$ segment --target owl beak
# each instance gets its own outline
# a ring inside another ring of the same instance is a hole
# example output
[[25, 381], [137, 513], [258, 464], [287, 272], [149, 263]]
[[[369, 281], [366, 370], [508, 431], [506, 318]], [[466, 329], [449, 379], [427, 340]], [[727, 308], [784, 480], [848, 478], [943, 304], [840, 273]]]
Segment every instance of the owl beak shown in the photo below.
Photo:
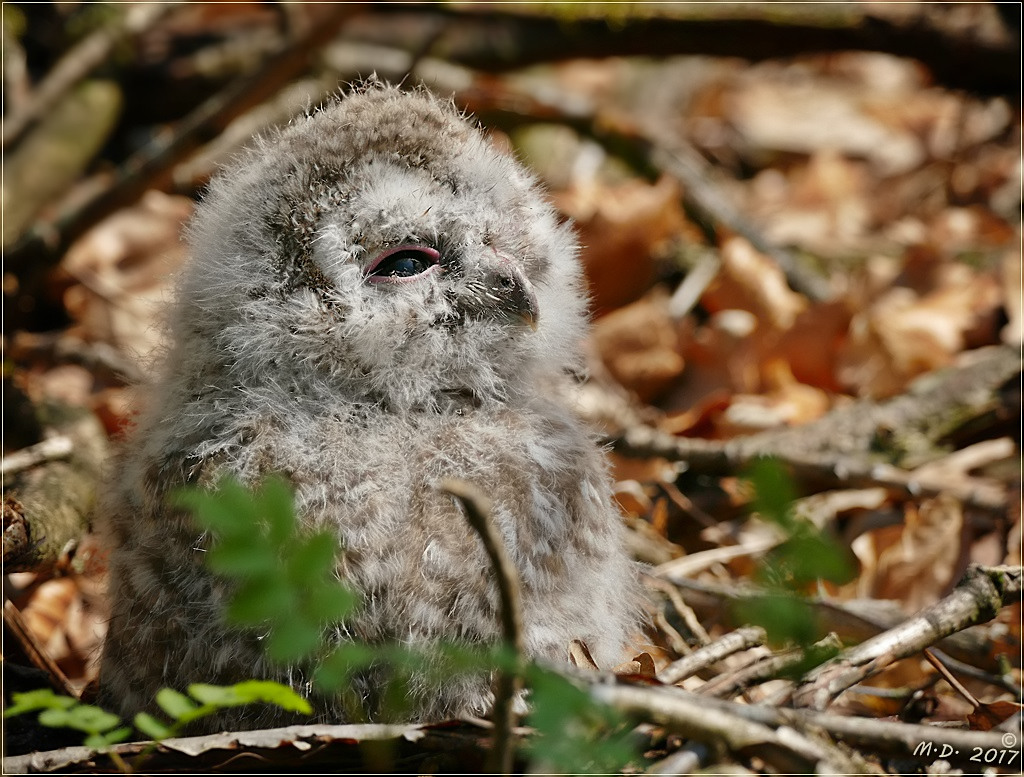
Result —
[[497, 306], [510, 320], [521, 322], [536, 331], [539, 318], [539, 311], [535, 294], [532, 285], [518, 267], [502, 257], [499, 266], [487, 273], [486, 283], [492, 298], [497, 302]]

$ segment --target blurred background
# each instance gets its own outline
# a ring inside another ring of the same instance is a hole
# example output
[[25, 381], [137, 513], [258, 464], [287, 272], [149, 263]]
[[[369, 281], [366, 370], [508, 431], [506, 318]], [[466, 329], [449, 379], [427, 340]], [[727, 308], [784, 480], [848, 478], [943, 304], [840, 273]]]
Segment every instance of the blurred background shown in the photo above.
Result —
[[[810, 591], [838, 602], [887, 601], [904, 614], [947, 594], [969, 563], [1020, 563], [1019, 364], [992, 376], [979, 367], [998, 345], [1019, 350], [1022, 336], [1020, 22], [1019, 3], [632, 4], [144, 3], [3, 4], [3, 289], [6, 622], [29, 662], [56, 672], [76, 691], [92, 680], [103, 623], [103, 550], [86, 529], [110, 446], [131, 422], [134, 392], [160, 342], [159, 311], [186, 256], [179, 237], [209, 177], [253, 136], [339, 95], [346, 83], [373, 75], [395, 83], [426, 85], [475, 116], [493, 140], [535, 169], [561, 213], [577, 226], [595, 314], [590, 381], [580, 389], [580, 407], [615, 449], [612, 469], [636, 554], [649, 565], [662, 599], [649, 649], [661, 664], [743, 618], [729, 613], [719, 586], [750, 579], [781, 539], [734, 475], [685, 455], [688, 440], [725, 452], [727, 441], [756, 437], [798, 474], [803, 463], [771, 435], [807, 428], [831, 477], [799, 480], [796, 491], [853, 565], [849, 576]], [[845, 409], [861, 420], [909, 390], [915, 378], [939, 367], [953, 372], [985, 398], [938, 432], [909, 410], [864, 433], [820, 425], [829, 411]], [[913, 665], [887, 681], [934, 694], [932, 714], [957, 716], [964, 705], [930, 668]], [[1019, 607], [976, 655], [995, 674], [1000, 652], [1019, 646]], [[694, 620], [677, 599], [684, 581], [704, 586]], [[835, 472], [869, 472], [879, 460], [904, 474], [851, 481]], [[622, 444], [637, 428], [658, 432], [661, 448]], [[862, 703], [901, 709], [907, 698]], [[912, 472], [926, 487], [908, 488]]]

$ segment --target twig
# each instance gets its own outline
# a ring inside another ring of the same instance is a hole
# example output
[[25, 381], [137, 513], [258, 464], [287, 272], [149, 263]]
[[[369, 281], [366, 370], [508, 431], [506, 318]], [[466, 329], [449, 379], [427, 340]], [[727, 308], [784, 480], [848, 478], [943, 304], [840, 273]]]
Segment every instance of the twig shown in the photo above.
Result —
[[68, 457], [73, 451], [73, 442], [69, 437], [62, 435], [57, 435], [3, 457], [0, 461], [0, 469], [5, 477], [18, 473], [42, 463]]
[[862, 770], [836, 747], [793, 730], [781, 727], [777, 729], [741, 714], [742, 704], [708, 704], [711, 700], [674, 688], [646, 687], [602, 684], [591, 686], [590, 695], [597, 700], [643, 720], [652, 720], [685, 737], [724, 744], [732, 751], [748, 756], [757, 756], [783, 773], [858, 773]]
[[84, 38], [63, 56], [50, 71], [27, 103], [3, 121], [3, 126], [0, 132], [0, 148], [7, 150], [11, 144], [17, 141], [34, 122], [52, 108], [68, 90], [109, 59], [116, 46], [126, 39], [136, 36], [154, 24], [178, 3], [175, 2], [143, 3], [128, 6], [120, 23], [104, 26]]
[[658, 674], [658, 679], [665, 684], [675, 684], [735, 653], [763, 644], [767, 636], [762, 628], [748, 626], [736, 630], [680, 659], [673, 662], [662, 669]]
[[[819, 639], [829, 632], [836, 632], [848, 644], [861, 642], [875, 637], [888, 629], [895, 628], [907, 619], [895, 603], [876, 600], [832, 601], [810, 596], [805, 601], [814, 611], [818, 628], [813, 638]], [[725, 624], [737, 627], [745, 624], [731, 621], [731, 616], [736, 604], [763, 596], [767, 590], [750, 584], [726, 585], [686, 580], [672, 581], [682, 592], [687, 602], [705, 617], [724, 618]], [[939, 643], [945, 653], [954, 656], [961, 662], [975, 662], [993, 671], [998, 671], [998, 663], [984, 650], [988, 640], [978, 628], [958, 632], [947, 637]]]
[[26, 538], [26, 546], [10, 548], [13, 555], [4, 557], [6, 571], [37, 570], [48, 567], [57, 561], [68, 542], [80, 538], [92, 516], [99, 481], [107, 458], [108, 438], [98, 418], [90, 410], [62, 408], [63, 418], [52, 428], [73, 442], [65, 459], [51, 458], [37, 466], [22, 471], [3, 485], [17, 492]]
[[457, 479], [446, 479], [441, 482], [441, 488], [459, 500], [463, 506], [468, 522], [481, 539], [495, 575], [501, 605], [500, 612], [503, 636], [506, 643], [513, 651], [513, 668], [498, 672], [494, 706], [494, 741], [488, 764], [492, 772], [511, 774], [514, 751], [512, 730], [515, 725], [514, 701], [519, 688], [523, 650], [520, 583], [518, 573], [508, 555], [506, 548], [491, 519], [489, 500], [472, 484]]
[[731, 698], [756, 685], [786, 676], [790, 677], [806, 664], [808, 654], [825, 649], [835, 654], [841, 646], [836, 636], [829, 634], [806, 649], [790, 648], [756, 659], [734, 671], [717, 675], [698, 690], [702, 696], [721, 698]]
[[[31, 664], [48, 675], [51, 687], [59, 693], [74, 698], [79, 696], [64, 673], [55, 662], [26, 623], [21, 613], [11, 600], [6, 600], [3, 607], [3, 622]], [[12, 654], [11, 645], [4, 648], [7, 655]]]
[[351, 16], [359, 12], [361, 5], [353, 3], [329, 7], [301, 38], [285, 42], [251, 74], [233, 81], [221, 91], [209, 98], [167, 132], [156, 139], [121, 165], [110, 185], [70, 212], [61, 214], [53, 221], [37, 222], [23, 239], [5, 253], [5, 268], [21, 276], [23, 272], [42, 273], [62, 256], [67, 247], [90, 226], [123, 205], [132, 202], [196, 148], [210, 134], [218, 131], [234, 118], [275, 92], [292, 78], [306, 69], [314, 52], [331, 40], [338, 27]]
[[708, 251], [703, 253], [673, 293], [668, 306], [669, 315], [676, 321], [680, 321], [693, 310], [708, 287], [717, 276], [723, 263], [716, 252]]
[[553, 121], [564, 124], [600, 143], [608, 152], [625, 160], [640, 172], [650, 177], [663, 172], [682, 183], [684, 205], [702, 222], [712, 228], [723, 227], [744, 237], [759, 251], [771, 257], [783, 271], [792, 288], [817, 301], [831, 296], [831, 290], [823, 278], [809, 271], [792, 252], [771, 242], [733, 206], [719, 190], [711, 173], [711, 166], [681, 139], [657, 136], [651, 131], [626, 126], [586, 110], [572, 107], [571, 101], [565, 100], [558, 104], [518, 92], [499, 92], [490, 84], [487, 89], [471, 88], [457, 94], [457, 101], [485, 120], [503, 126], [539, 121]]
[[[758, 746], [775, 745], [792, 749], [791, 741], [782, 736], [784, 730], [792, 726], [793, 732], [817, 730], [823, 731], [851, 746], [858, 746], [876, 752], [928, 762], [944, 757], [952, 762], [977, 766], [971, 759], [972, 755], [989, 750], [1006, 753], [1012, 758], [1020, 740], [1005, 739], [1006, 734], [963, 730], [916, 724], [900, 723], [798, 710], [783, 709], [756, 704], [744, 704], [705, 697], [676, 688], [611, 685], [606, 683], [593, 685], [589, 691], [594, 698], [645, 720], [657, 720], [675, 732], [707, 742], [720, 742], [734, 750], [749, 752]], [[801, 754], [813, 760], [826, 757], [820, 740], [816, 740]], [[861, 769], [840, 768], [836, 773], [861, 773]], [[799, 740], [806, 746], [810, 741], [799, 734]], [[1015, 767], [1020, 763], [1010, 760], [1007, 765]], [[762, 751], [757, 754], [770, 761]], [[600, 675], [590, 679], [595, 684]], [[830, 747], [829, 756], [836, 752]]]
[[936, 445], [949, 428], [988, 411], [1001, 385], [1021, 372], [1020, 354], [1009, 348], [997, 347], [976, 351], [965, 364], [941, 370], [911, 386], [907, 393], [883, 402], [864, 400], [832, 411], [822, 418], [799, 427], [770, 431], [725, 441], [676, 437], [649, 426], [634, 425], [609, 442], [623, 455], [639, 457], [658, 457], [687, 463], [691, 470], [717, 475], [736, 474], [759, 457], [774, 456], [790, 468], [795, 476], [810, 481], [820, 491], [841, 483], [845, 488], [880, 486], [903, 496], [916, 499], [950, 493], [967, 506], [990, 512], [1005, 512], [1008, 500], [1002, 488], [991, 480], [965, 476], [954, 481], [902, 469], [880, 461], [872, 451], [879, 429], [911, 429]]
[[700, 622], [693, 610], [683, 599], [679, 592], [677, 586], [651, 575], [643, 575], [643, 581], [645, 586], [656, 589], [665, 594], [689, 630], [697, 639], [702, 647], [711, 642], [711, 637]]
[[946, 636], [970, 626], [990, 620], [1002, 607], [1020, 599], [1022, 567], [987, 567], [972, 565], [959, 585], [950, 595], [894, 628], [864, 642], [812, 670], [793, 694], [794, 705], [822, 710], [838, 695], [855, 684], [877, 673], [895, 661], [915, 654]]
[[945, 651], [932, 646], [928, 652], [947, 669], [969, 677], [974, 680], [994, 687], [1012, 694], [1019, 704], [1024, 697], [1024, 691], [1010, 674], [998, 675], [988, 672], [948, 655]]
[[926, 659], [936, 670], [943, 679], [958, 693], [976, 709], [980, 706], [980, 702], [952, 673], [935, 655], [929, 648], [923, 649], [923, 654]]

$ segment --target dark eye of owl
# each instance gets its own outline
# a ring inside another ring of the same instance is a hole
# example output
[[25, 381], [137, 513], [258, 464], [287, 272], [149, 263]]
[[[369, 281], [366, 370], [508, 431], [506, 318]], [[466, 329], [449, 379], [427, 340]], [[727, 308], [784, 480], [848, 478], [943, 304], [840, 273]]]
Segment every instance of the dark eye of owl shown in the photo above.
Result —
[[402, 246], [385, 252], [373, 261], [367, 269], [367, 279], [371, 282], [404, 282], [422, 277], [439, 266], [440, 254], [432, 248], [421, 246]]

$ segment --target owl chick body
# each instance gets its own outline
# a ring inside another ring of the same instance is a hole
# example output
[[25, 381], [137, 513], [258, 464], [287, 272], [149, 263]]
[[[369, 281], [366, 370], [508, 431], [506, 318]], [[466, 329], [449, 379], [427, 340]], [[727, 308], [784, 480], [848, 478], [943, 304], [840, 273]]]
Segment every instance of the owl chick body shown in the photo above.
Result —
[[[210, 484], [226, 472], [254, 484], [271, 472], [285, 476], [295, 488], [297, 512], [306, 525], [336, 531], [344, 549], [337, 571], [361, 594], [361, 606], [337, 637], [374, 642], [495, 644], [500, 638], [497, 594], [485, 553], [454, 499], [438, 487], [445, 477], [470, 481], [490, 497], [495, 523], [521, 578], [525, 649], [531, 657], [562, 661], [571, 639], [584, 639], [600, 664], [616, 663], [636, 616], [635, 577], [624, 548], [602, 455], [563, 397], [568, 373], [577, 369], [586, 315], [575, 241], [522, 167], [497, 151], [449, 106], [428, 95], [371, 85], [265, 139], [214, 180], [189, 232], [193, 260], [182, 277], [169, 324], [171, 346], [121, 460], [110, 500], [112, 613], [100, 676], [105, 700], [125, 715], [149, 708], [159, 687], [271, 677], [308, 690], [306, 668], [268, 666], [256, 634], [224, 623], [227, 587], [203, 566], [203, 537], [187, 514], [167, 506], [167, 493], [186, 483]], [[486, 712], [491, 698], [487, 678], [466, 677], [438, 688], [411, 684], [411, 716], [424, 720]], [[252, 715], [243, 708], [218, 717], [210, 726], [255, 726], [279, 722], [273, 710]], [[341, 704], [326, 698], [319, 709], [323, 720], [343, 720]], [[369, 701], [374, 680], [366, 677], [357, 692]]]

